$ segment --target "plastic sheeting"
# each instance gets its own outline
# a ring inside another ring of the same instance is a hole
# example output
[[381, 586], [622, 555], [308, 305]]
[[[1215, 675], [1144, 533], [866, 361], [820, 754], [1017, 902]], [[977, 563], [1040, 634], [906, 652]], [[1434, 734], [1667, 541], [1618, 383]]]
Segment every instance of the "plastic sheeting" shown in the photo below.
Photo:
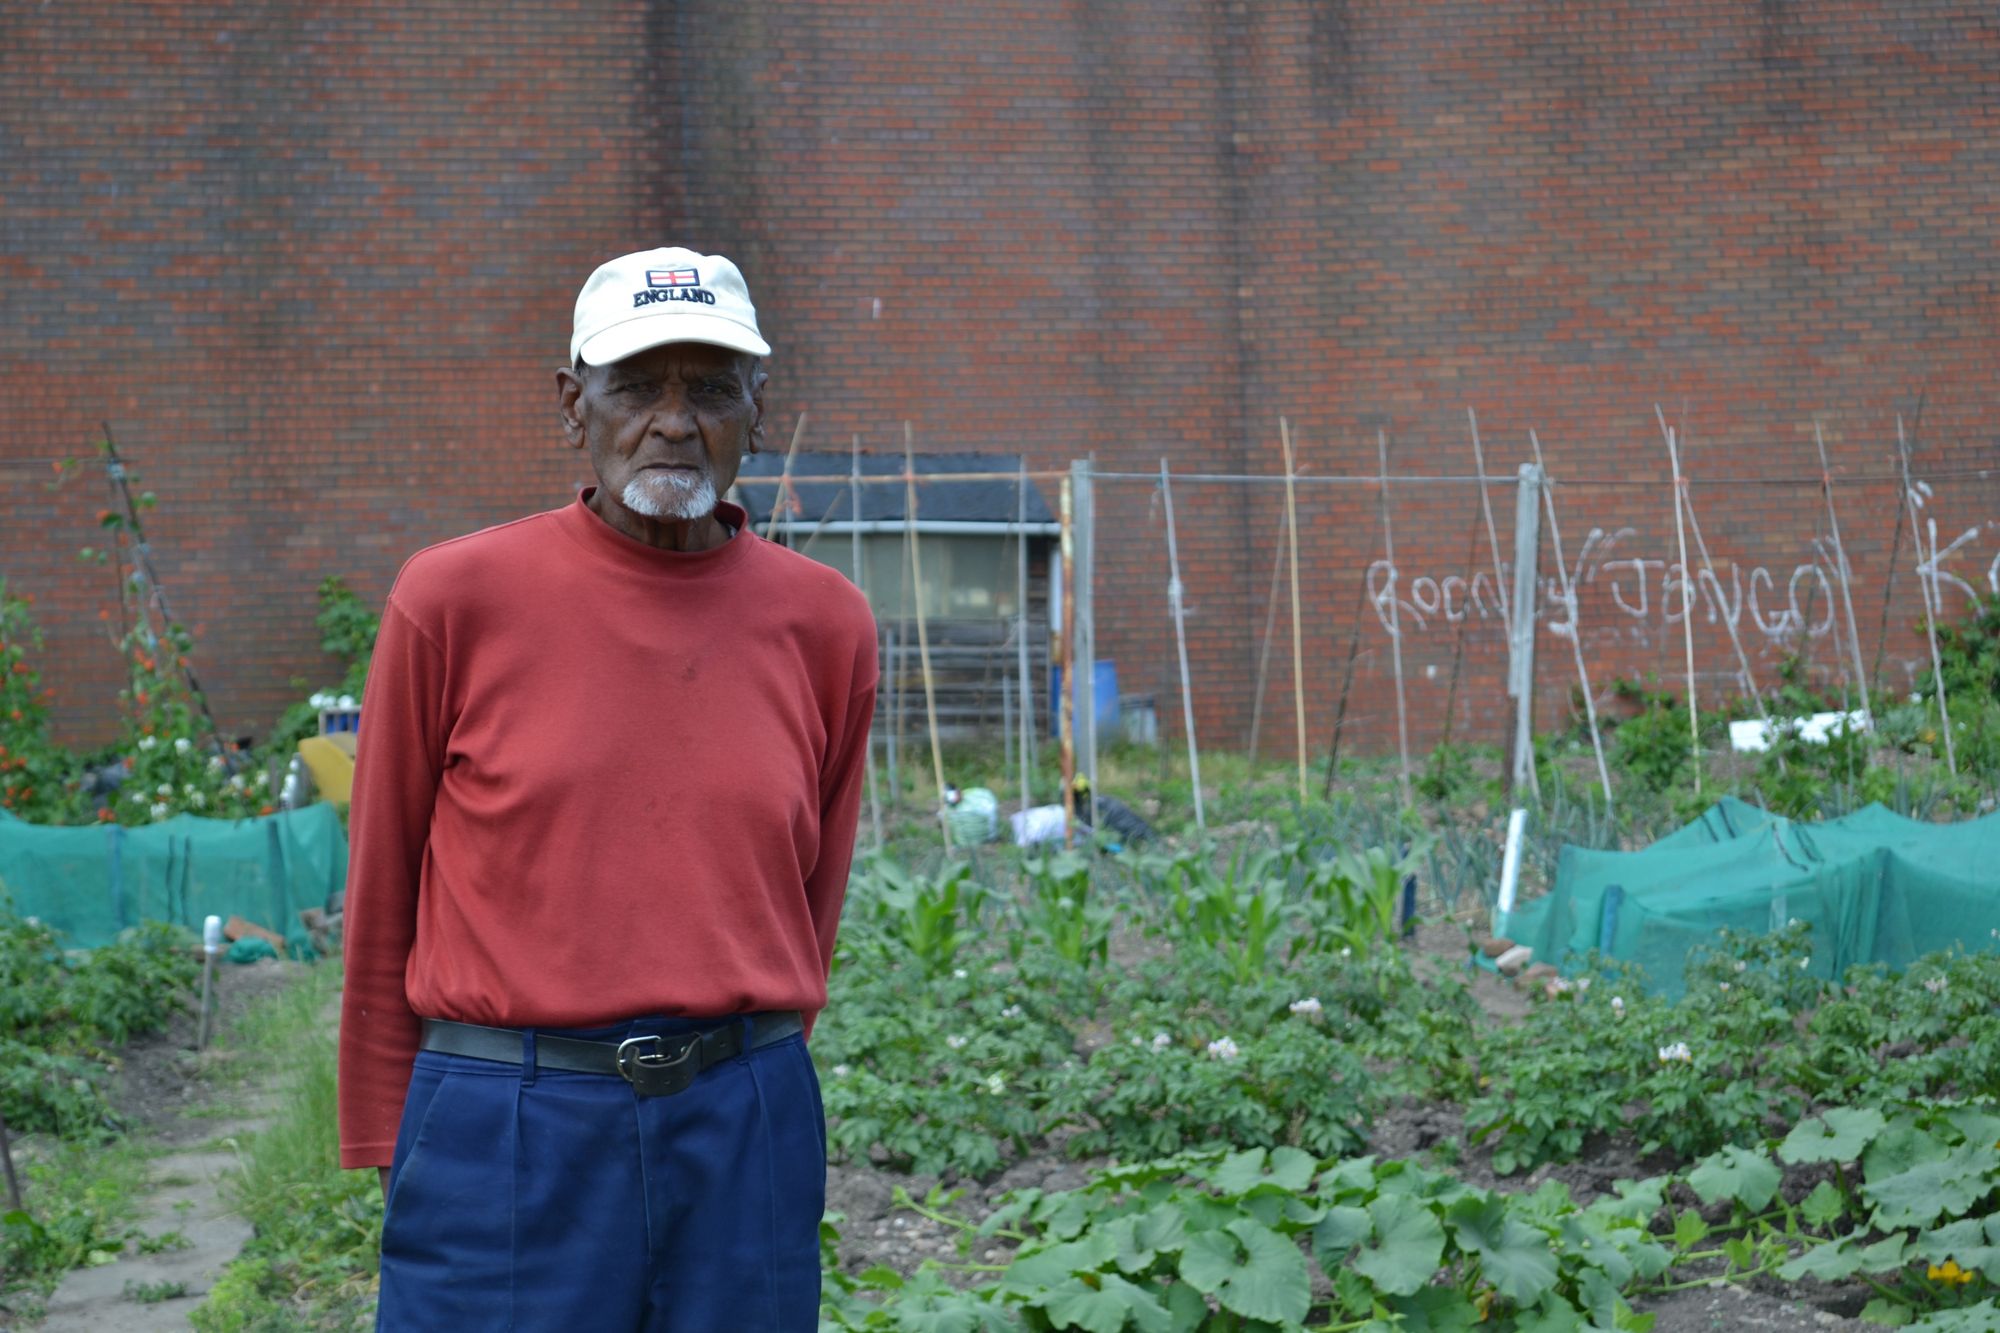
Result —
[[199, 932], [206, 915], [239, 915], [283, 935], [295, 954], [309, 947], [299, 911], [322, 906], [345, 882], [348, 853], [346, 834], [332, 805], [322, 804], [246, 820], [221, 820], [182, 815], [141, 827], [36, 825], [0, 812], [0, 886], [15, 913], [34, 916], [60, 933], [64, 947], [87, 948], [109, 943], [124, 929], [143, 921], [167, 921]]
[[1797, 920], [1811, 928], [1810, 973], [1833, 980], [1854, 964], [1878, 962], [1900, 970], [1922, 954], [1959, 947], [1970, 952], [2000, 949], [2000, 815], [1952, 825], [1918, 823], [1874, 804], [1832, 822], [1808, 823], [1786, 819], [1732, 798], [1716, 804], [1699, 819], [1639, 852], [1609, 852], [1564, 846], [1553, 891], [1513, 912], [1506, 933], [1534, 950], [1535, 959], [1571, 969], [1591, 950], [1641, 966], [1649, 988], [1668, 997], [1682, 994], [1687, 956], [1725, 929], [1763, 934]]

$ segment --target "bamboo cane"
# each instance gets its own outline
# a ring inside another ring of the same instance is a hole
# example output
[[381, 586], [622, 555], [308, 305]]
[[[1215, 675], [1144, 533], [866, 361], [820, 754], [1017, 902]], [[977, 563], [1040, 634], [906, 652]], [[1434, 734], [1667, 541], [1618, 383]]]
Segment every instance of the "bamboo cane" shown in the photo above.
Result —
[[[853, 527], [851, 534], [850, 552], [855, 584], [866, 599], [867, 594], [860, 526], [860, 492], [859, 433], [851, 437], [851, 479], [849, 500]], [[872, 735], [864, 745], [865, 777], [868, 793], [874, 848], [878, 854], [882, 851], [884, 840], [873, 740]]]
[[1507, 592], [1507, 581], [1504, 574], [1491, 507], [1482, 447], [1474, 411], [1468, 406], [1468, 412], [1481, 504], [1494, 573], [1496, 597], [1499, 603], [1503, 630], [1511, 635], [1511, 613]]
[[1360, 638], [1361, 614], [1366, 601], [1367, 579], [1365, 571], [1356, 580], [1356, 595], [1350, 618], [1350, 636], [1343, 676], [1329, 747], [1326, 773], [1323, 784], [1323, 795], [1330, 800], [1337, 771], [1337, 759], [1344, 728]]
[[1256, 685], [1253, 698], [1253, 713], [1247, 751], [1253, 761], [1258, 757], [1262, 714], [1265, 697], [1271, 641], [1274, 633], [1278, 594], [1283, 568], [1289, 523], [1288, 518], [1282, 522], [1278, 542], [1274, 545], [1271, 575], [1267, 597], [1267, 617], [1262, 636]]
[[786, 502], [790, 487], [790, 478], [806, 420], [806, 414], [801, 412], [796, 421], [793, 435], [781, 471], [766, 529], [767, 537], [774, 533], [781, 509], [785, 511], [787, 519], [787, 535], [790, 531], [789, 508]]
[[1175, 623], [1184, 718], [1196, 820], [1198, 833], [1206, 834], [1198, 751], [1184, 625], [1184, 592], [1179, 569], [1173, 504], [1167, 459], [1161, 458], [1161, 483], [1170, 559], [1169, 601]]
[[[1733, 619], [1726, 613], [1723, 619], [1734, 649], [1744, 681], [1768, 734], [1775, 738], [1775, 726], [1755, 678]], [[1720, 584], [1713, 567], [1697, 517], [1692, 505], [1691, 494], [1685, 497], [1685, 509], [1688, 525], [1695, 538], [1704, 571], [1720, 596]], [[1774, 746], [1773, 750], [1781, 772], [1788, 770], [1782, 748]]]
[[1831, 490], [1830, 471], [1820, 423], [1815, 420], [1815, 438], [1821, 469], [1821, 481], [1835, 556], [1857, 686], [1862, 698], [1863, 713], [1871, 730], [1874, 724], [1868, 679], [1863, 666], [1850, 586], [1850, 571], [1841, 536]]
[[906, 462], [906, 528], [909, 533], [912, 579], [929, 736], [938, 803], [939, 821], [947, 854], [952, 850], [952, 837], [943, 802], [946, 784], [943, 777], [940, 739], [938, 731], [933, 674], [928, 651], [927, 620], [924, 608], [919, 539], [915, 525], [917, 503], [914, 479], [913, 440], [910, 424], [906, 420], [904, 427]]
[[1927, 634], [1949, 771], [1956, 778], [1955, 752], [1936, 630], [1938, 591], [1936, 581], [1936, 554], [1934, 536], [1930, 547], [1931, 555], [1925, 558], [1924, 527], [1919, 524], [1916, 509], [1916, 494], [1910, 478], [1909, 453], [1900, 413], [1897, 419], [1899, 454], [1903, 476], [1904, 494], [1917, 560], [1916, 570], [1924, 600]]
[[1684, 492], [1675, 432], [1665, 423], [1663, 413], [1656, 403], [1656, 412], [1666, 440], [1672, 471], [1674, 515], [1679, 547], [1683, 590], [1683, 616], [1686, 680], [1695, 794], [1699, 797], [1702, 789], [1698, 717], [1693, 652], [1693, 585], [1687, 560], [1686, 538], [1683, 511]]
[[1306, 737], [1303, 693], [1302, 632], [1298, 559], [1298, 540], [1294, 480], [1295, 472], [1293, 452], [1287, 420], [1281, 416], [1280, 423], [1285, 465], [1287, 520], [1290, 554], [1293, 664], [1293, 687], [1295, 708], [1298, 794], [1301, 801], [1306, 799]]
[[1570, 639], [1603, 792], [1608, 806], [1614, 803], [1594, 700], [1594, 693], [1581, 647], [1581, 633], [1577, 599], [1566, 561], [1553, 499], [1553, 481], [1546, 467], [1537, 433], [1531, 429], [1529, 434], [1537, 468], [1541, 470], [1543, 481], [1541, 489], [1564, 601], [1569, 617]]
[[1395, 561], [1388, 492], [1388, 475], [1385, 434], [1378, 428], [1378, 456], [1380, 471], [1379, 503], [1385, 546], [1385, 557], [1392, 572], [1392, 581], [1389, 587], [1391, 647], [1396, 698], [1400, 761], [1400, 785], [1403, 805], [1407, 810], [1413, 803], [1411, 784], [1406, 705], [1397, 591], [1394, 580]]

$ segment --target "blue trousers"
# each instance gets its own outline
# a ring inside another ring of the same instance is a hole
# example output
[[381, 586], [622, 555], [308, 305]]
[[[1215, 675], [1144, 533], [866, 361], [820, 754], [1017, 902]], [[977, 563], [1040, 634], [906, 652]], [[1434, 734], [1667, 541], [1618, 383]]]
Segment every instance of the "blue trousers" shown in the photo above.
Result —
[[[642, 1098], [619, 1076], [536, 1069], [529, 1029], [521, 1066], [424, 1051], [417, 1055], [392, 1167], [382, 1245], [379, 1333], [809, 1333], [817, 1328], [820, 1276], [818, 1234], [825, 1196], [825, 1128], [817, 1080], [802, 1037], [795, 1035], [711, 1067], [675, 1096]], [[613, 1040], [714, 1026], [717, 1021], [653, 1018], [597, 1029], [542, 1029], [547, 1034]]]

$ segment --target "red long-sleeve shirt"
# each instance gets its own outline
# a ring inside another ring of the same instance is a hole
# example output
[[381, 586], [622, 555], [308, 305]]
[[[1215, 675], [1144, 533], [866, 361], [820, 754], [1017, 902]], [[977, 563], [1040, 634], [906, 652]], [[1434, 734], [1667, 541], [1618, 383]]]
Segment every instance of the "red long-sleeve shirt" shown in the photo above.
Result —
[[738, 533], [713, 551], [674, 554], [613, 531], [580, 500], [571, 505], [429, 548], [408, 561], [388, 598], [366, 688], [351, 812], [339, 1093], [342, 1165], [352, 1168], [389, 1165], [423, 1015], [498, 1026], [589, 1026], [645, 1014], [709, 1015], [821, 1007], [851, 858], [877, 674], [875, 627], [862, 595], [836, 572], [755, 536], [734, 505], [717, 511]]

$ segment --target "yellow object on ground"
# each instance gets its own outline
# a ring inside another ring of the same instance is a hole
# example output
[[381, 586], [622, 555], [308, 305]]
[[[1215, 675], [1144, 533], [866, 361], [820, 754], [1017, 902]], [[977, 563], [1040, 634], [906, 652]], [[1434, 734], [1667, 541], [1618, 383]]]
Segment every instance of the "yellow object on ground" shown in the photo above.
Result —
[[354, 733], [334, 733], [328, 735], [303, 738], [298, 744], [298, 752], [305, 764], [321, 797], [331, 803], [346, 804], [350, 802], [354, 768]]

